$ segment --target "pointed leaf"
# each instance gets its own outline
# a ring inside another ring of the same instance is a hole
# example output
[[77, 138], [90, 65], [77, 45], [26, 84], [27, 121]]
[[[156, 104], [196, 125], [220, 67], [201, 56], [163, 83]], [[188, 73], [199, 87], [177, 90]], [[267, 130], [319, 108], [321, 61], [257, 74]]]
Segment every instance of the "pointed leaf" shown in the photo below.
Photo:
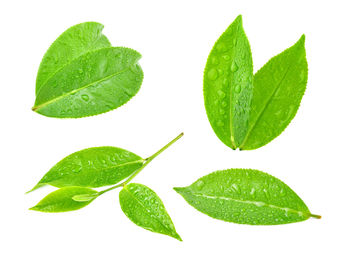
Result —
[[57, 187], [75, 186], [92, 187], [99, 187], [116, 184], [125, 178], [129, 176], [143, 165], [144, 160], [136, 154], [120, 148], [114, 147], [93, 147], [76, 152], [64, 158], [48, 171], [35, 187], [34, 186], [33, 190], [45, 185], [51, 185]]
[[272, 225], [289, 223], [303, 221], [311, 217], [321, 218], [320, 216], [311, 214], [308, 208], [295, 192], [280, 180], [272, 176], [257, 170], [243, 169], [231, 169], [229, 170], [217, 171], [201, 178], [188, 187], [174, 188], [191, 205], [198, 210], [214, 218], [222, 220], [241, 224], [262, 225]]
[[91, 203], [94, 198], [88, 201], [77, 201], [73, 200], [74, 196], [82, 194], [97, 194], [98, 192], [94, 190], [88, 188], [80, 187], [64, 187], [66, 188], [59, 189], [49, 194], [45, 197], [35, 206], [29, 209], [31, 210], [54, 213], [55, 212], [64, 212], [76, 210], [80, 209]]
[[120, 191], [119, 198], [121, 207], [123, 211], [129, 219], [137, 225], [151, 231], [171, 236], [181, 241], [180, 237], [177, 233], [171, 219], [166, 210], [161, 200], [154, 191], [144, 185], [132, 183], [127, 185]]
[[86, 22], [71, 27], [59, 36], [50, 47], [45, 54], [42, 60], [38, 71], [36, 83], [36, 94], [38, 93], [42, 85], [56, 73], [65, 66], [66, 66], [74, 59], [90, 51], [111, 46], [107, 38], [102, 33], [103, 25], [95, 22]]
[[76, 118], [94, 115], [106, 112], [116, 108], [124, 104], [132, 98], [138, 91], [142, 82], [143, 74], [138, 62], [141, 57], [139, 53], [131, 49], [120, 47], [110, 47], [101, 49], [87, 53], [72, 61], [53, 75], [47, 82], [43, 84], [37, 96], [33, 110], [43, 115], [51, 117], [68, 118]]
[[251, 113], [249, 121], [249, 128], [246, 138], [240, 147], [243, 150], [256, 149], [268, 143], [283, 132], [295, 115], [298, 109], [306, 88], [308, 71], [305, 48], [305, 36], [303, 35], [297, 43], [280, 54], [274, 57], [257, 72], [254, 77], [254, 95], [251, 108]]
[[211, 125], [214, 131], [221, 141], [229, 147], [235, 149], [241, 144], [247, 132], [250, 107], [252, 95], [252, 88], [253, 72], [252, 57], [249, 42], [244, 32], [242, 25], [242, 19], [239, 15], [236, 19], [221, 36], [215, 44], [208, 58], [204, 73], [204, 98], [207, 115]]

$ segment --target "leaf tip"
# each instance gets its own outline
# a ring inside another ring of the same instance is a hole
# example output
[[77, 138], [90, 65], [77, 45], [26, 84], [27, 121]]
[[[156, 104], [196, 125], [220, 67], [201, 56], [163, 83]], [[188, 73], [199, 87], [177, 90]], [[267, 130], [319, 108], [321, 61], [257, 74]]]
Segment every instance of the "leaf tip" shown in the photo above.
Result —
[[181, 242], [183, 242], [182, 238], [180, 236], [176, 231], [172, 236], [174, 238], [180, 241]]
[[173, 187], [173, 191], [174, 189], [177, 193], [181, 193], [183, 190], [182, 189], [184, 188], [180, 187]]

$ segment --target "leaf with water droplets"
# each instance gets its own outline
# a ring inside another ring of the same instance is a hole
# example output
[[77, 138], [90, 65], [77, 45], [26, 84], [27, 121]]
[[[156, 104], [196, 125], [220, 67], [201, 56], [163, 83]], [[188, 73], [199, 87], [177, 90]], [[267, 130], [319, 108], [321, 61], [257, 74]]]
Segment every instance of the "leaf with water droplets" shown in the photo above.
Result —
[[293, 46], [273, 58], [268, 62], [253, 76], [252, 59], [248, 40], [243, 31], [241, 16], [239, 16], [222, 35], [215, 44], [208, 58], [204, 74], [204, 100], [208, 118], [214, 131], [221, 141], [232, 149], [251, 150], [261, 147], [268, 143], [281, 134], [295, 116], [306, 88], [307, 76], [307, 64], [304, 44], [305, 40], [304, 36]]
[[65, 66], [66, 66], [74, 59], [90, 51], [96, 50], [101, 48], [110, 47], [111, 45], [107, 38], [102, 34], [103, 26], [102, 24], [94, 22], [85, 22], [71, 27], [61, 34], [52, 44], [45, 54], [41, 62], [38, 72], [36, 82], [36, 95], [42, 86], [56, 73]]
[[243, 150], [249, 150], [258, 148], [268, 143], [281, 134], [295, 116], [298, 109], [306, 88], [308, 71], [305, 48], [305, 36], [303, 35], [296, 44], [269, 60], [254, 76], [253, 100], [252, 101], [248, 132], [244, 141], [240, 147]]
[[208, 58], [204, 73], [204, 94], [205, 106], [208, 118], [213, 129], [216, 134], [222, 142], [231, 148], [235, 149], [242, 143], [247, 131], [250, 106], [252, 95], [252, 88], [253, 72], [252, 57], [249, 43], [242, 26], [242, 19], [239, 15], [236, 19], [221, 36], [215, 44]]
[[143, 77], [143, 73], [138, 63], [141, 56], [136, 50], [120, 47], [110, 47], [101, 49], [87, 53], [74, 60], [53, 75], [47, 82], [43, 84], [37, 95], [33, 110], [45, 116], [63, 118], [76, 118], [94, 115], [106, 112], [116, 108], [124, 104], [132, 98], [138, 91], [141, 85]]
[[293, 190], [280, 180], [266, 173], [257, 170], [245, 169], [228, 169], [230, 170], [217, 171], [201, 178], [188, 187], [180, 187], [174, 188], [176, 192], [182, 195], [188, 203], [198, 210], [214, 218], [234, 223], [256, 225], [272, 225], [292, 223], [306, 220], [311, 217], [320, 218], [318, 215], [311, 214], [308, 208], [299, 196]]
[[78, 186], [95, 188], [115, 184], [129, 176], [143, 165], [144, 161], [141, 157], [133, 153], [123, 149], [115, 147], [93, 147], [76, 152], [64, 158], [49, 170], [32, 190], [39, 188], [45, 185], [49, 185], [61, 188], [69, 186]]
[[121, 208], [127, 217], [133, 222], [137, 225], [142, 227], [153, 232], [164, 234], [175, 238], [182, 241], [180, 236], [176, 232], [174, 225], [161, 200], [154, 191], [144, 185], [132, 183], [125, 186], [120, 192], [119, 197]]
[[79, 187], [64, 187], [66, 188], [59, 189], [49, 194], [45, 197], [35, 206], [29, 209], [32, 210], [51, 213], [60, 212], [64, 212], [76, 210], [80, 209], [86, 206], [93, 201], [95, 197], [85, 201], [77, 201], [72, 199], [77, 195], [96, 195], [99, 193], [94, 190], [89, 188]]

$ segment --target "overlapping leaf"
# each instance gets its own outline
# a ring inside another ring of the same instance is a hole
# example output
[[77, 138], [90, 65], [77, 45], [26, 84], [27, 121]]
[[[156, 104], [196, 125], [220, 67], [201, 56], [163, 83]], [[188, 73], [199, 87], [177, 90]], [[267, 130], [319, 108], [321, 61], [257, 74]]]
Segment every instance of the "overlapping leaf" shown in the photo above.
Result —
[[257, 170], [243, 169], [231, 169], [229, 170], [217, 171], [201, 178], [188, 187], [183, 187], [173, 188], [191, 205], [198, 210], [214, 218], [222, 220], [241, 224], [260, 225], [273, 225], [297, 222], [306, 220], [311, 217], [320, 218], [320, 216], [311, 214], [307, 206], [293, 190], [277, 178]]
[[89, 22], [77, 25], [72, 27], [65, 32], [54, 42], [45, 55], [40, 66], [37, 78], [36, 93], [36, 98], [33, 110], [45, 116], [63, 118], [77, 118], [100, 114], [114, 109], [124, 104], [132, 98], [139, 91], [143, 78], [143, 72], [138, 62], [141, 57], [139, 53], [132, 49], [121, 47], [111, 47], [107, 39], [101, 32], [103, 27], [101, 24]]
[[248, 40], [245, 35], [243, 30], [241, 16], [239, 16], [222, 35], [215, 44], [208, 58], [204, 74], [204, 100], [208, 118], [214, 131], [221, 141], [232, 149], [250, 150], [258, 148], [266, 144], [282, 133], [296, 114], [306, 87], [307, 77], [307, 64], [304, 44], [305, 40], [304, 36], [293, 46], [273, 58], [253, 76], [252, 71], [252, 59]]

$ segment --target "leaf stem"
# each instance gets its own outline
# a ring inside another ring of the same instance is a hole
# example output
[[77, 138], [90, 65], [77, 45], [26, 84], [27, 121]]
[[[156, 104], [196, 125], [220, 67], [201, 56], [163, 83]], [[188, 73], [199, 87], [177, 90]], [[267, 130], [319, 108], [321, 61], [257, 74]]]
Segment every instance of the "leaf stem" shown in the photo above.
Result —
[[129, 177], [123, 182], [107, 189], [99, 192], [99, 195], [101, 195], [107, 192], [117, 188], [119, 187], [123, 187], [126, 185], [136, 176], [155, 158], [159, 155], [169, 147], [181, 138], [184, 134], [185, 133], [182, 133], [172, 140], [167, 144], [155, 153], [149, 157], [145, 159], [145, 161], [143, 165], [138, 169]]
[[321, 219], [322, 216], [320, 215], [310, 214], [310, 217], [318, 219]]

